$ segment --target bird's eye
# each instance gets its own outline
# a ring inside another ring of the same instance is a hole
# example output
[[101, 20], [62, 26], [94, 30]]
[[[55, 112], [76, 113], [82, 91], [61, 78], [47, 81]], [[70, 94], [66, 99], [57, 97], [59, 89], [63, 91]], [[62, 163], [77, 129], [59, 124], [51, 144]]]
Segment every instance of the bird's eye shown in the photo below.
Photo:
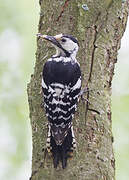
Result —
[[66, 38], [65, 40], [64, 38], [60, 41], [65, 42], [66, 42]]

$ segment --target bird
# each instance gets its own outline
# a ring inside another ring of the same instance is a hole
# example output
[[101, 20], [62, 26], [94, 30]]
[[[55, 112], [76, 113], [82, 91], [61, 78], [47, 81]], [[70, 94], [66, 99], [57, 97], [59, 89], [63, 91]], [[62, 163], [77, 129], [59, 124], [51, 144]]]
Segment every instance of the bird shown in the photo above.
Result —
[[79, 48], [79, 44], [77, 39], [71, 35], [65, 34], [60, 34], [53, 36], [48, 35], [44, 35], [39, 33], [38, 36], [43, 40], [49, 41], [53, 45], [57, 52], [49, 58], [45, 63], [43, 67], [42, 78], [42, 89], [44, 100], [44, 106], [48, 120], [48, 132], [46, 145], [47, 147], [47, 151], [52, 153], [53, 161], [54, 168], [57, 168], [60, 162], [61, 162], [63, 170], [67, 165], [67, 160], [70, 156], [70, 154], [76, 148], [76, 144], [72, 121], [76, 110], [79, 99], [79, 95], [81, 90], [81, 86], [82, 82], [81, 77], [81, 72], [80, 65], [76, 58], [77, 53]]

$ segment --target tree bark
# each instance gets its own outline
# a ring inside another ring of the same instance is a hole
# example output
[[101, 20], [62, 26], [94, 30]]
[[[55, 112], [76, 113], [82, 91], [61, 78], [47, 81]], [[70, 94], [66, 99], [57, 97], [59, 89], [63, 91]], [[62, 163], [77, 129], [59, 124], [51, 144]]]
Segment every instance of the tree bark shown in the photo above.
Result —
[[39, 32], [43, 34], [55, 35], [61, 33], [70, 34], [78, 38], [80, 44], [80, 48], [77, 59], [80, 62], [83, 80], [83, 88], [86, 87], [90, 90], [85, 95], [87, 101], [81, 100], [78, 106], [78, 110], [74, 119], [73, 120], [74, 128], [77, 144], [77, 149], [72, 160], [68, 160], [68, 167], [64, 170], [60, 167], [54, 170], [51, 156], [47, 154], [45, 148], [47, 133], [47, 119], [44, 111], [41, 105], [43, 97], [42, 98], [41, 83], [42, 71], [43, 65], [50, 55], [54, 53], [52, 48], [47, 44], [38, 39], [37, 40], [37, 44], [36, 61], [33, 75], [31, 75], [31, 80], [27, 87], [32, 131], [33, 148], [32, 163], [32, 174], [30, 180], [107, 180], [111, 180], [115, 179], [115, 161], [112, 146], [113, 142], [111, 112], [111, 84], [114, 71], [114, 67], [117, 60], [117, 54], [120, 47], [120, 42], [125, 29], [128, 15], [129, 5], [129, 0], [95, 0], [89, 0], [85, 1], [81, 0], [40, 0], [40, 4], [41, 8], [39, 26]]

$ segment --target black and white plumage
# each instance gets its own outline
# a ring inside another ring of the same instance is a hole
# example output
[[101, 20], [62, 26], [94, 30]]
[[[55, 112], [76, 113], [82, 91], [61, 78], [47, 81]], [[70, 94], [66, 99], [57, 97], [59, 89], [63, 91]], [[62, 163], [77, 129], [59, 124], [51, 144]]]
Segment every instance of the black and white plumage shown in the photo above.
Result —
[[60, 160], [62, 163], [62, 167], [65, 168], [67, 164], [67, 160], [69, 153], [76, 147], [72, 123], [72, 120], [76, 110], [80, 91], [81, 89], [81, 75], [80, 66], [76, 59], [76, 55], [79, 47], [78, 42], [75, 38], [70, 35], [66, 35], [60, 34], [55, 36], [51, 36], [43, 35], [39, 34], [38, 36], [49, 41], [53, 44], [56, 49], [56, 54], [49, 59], [47, 61], [44, 66], [43, 70], [42, 87], [44, 99], [44, 105], [48, 119], [48, 127], [47, 149], [52, 152], [53, 156], [54, 167], [56, 168]]

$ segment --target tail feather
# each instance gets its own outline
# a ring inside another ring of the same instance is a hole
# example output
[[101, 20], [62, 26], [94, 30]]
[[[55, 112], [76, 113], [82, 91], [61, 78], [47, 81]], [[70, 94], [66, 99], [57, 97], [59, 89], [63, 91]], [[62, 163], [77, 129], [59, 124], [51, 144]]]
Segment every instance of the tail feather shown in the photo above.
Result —
[[58, 164], [59, 166], [60, 156], [58, 152], [57, 151], [54, 155], [53, 153], [53, 160], [54, 168], [57, 168]]
[[67, 154], [62, 148], [62, 146], [56, 148], [58, 149], [56, 153], [55, 151], [53, 154], [53, 160], [54, 168], [58, 168], [57, 167], [59, 164], [60, 161], [62, 163], [62, 167], [63, 169], [66, 168], [67, 164]]
[[67, 159], [68, 159], [67, 155], [67, 151], [66, 153], [62, 148], [61, 159], [62, 167], [63, 169], [66, 168], [67, 164]]
[[[74, 149], [73, 144], [74, 146], [73, 142], [73, 138], [75, 138], [71, 135], [73, 135], [72, 129], [70, 128], [67, 135], [64, 140], [62, 144], [61, 145], [57, 145], [52, 135], [50, 141], [52, 156], [53, 154], [53, 160], [54, 168], [58, 168], [57, 167], [59, 164], [60, 161], [62, 163], [62, 167], [63, 169], [66, 168], [67, 164], [67, 160], [70, 156], [70, 154], [73, 150]], [[74, 142], [75, 144], [75, 139]]]

